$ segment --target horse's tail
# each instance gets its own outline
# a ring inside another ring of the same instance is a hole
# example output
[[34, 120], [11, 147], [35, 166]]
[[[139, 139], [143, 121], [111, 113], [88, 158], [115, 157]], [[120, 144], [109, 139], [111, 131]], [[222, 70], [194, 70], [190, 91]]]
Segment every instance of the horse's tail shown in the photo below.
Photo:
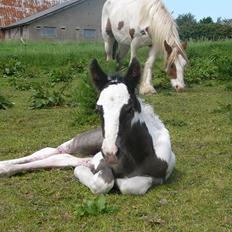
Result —
[[115, 61], [116, 58], [116, 54], [118, 49], [118, 43], [115, 39], [113, 45], [113, 50], [112, 57]]

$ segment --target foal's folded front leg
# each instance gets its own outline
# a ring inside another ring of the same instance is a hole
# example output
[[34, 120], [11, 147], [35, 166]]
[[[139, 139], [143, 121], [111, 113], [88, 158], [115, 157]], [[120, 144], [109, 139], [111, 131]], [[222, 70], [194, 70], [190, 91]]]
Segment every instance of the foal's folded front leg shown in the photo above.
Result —
[[96, 154], [88, 165], [81, 165], [76, 167], [74, 173], [74, 174], [79, 180], [79, 181], [90, 189], [92, 193], [96, 194], [100, 194], [107, 193], [113, 188], [114, 184], [114, 177], [112, 172], [110, 168], [105, 165], [105, 162], [101, 152], [100, 152]]

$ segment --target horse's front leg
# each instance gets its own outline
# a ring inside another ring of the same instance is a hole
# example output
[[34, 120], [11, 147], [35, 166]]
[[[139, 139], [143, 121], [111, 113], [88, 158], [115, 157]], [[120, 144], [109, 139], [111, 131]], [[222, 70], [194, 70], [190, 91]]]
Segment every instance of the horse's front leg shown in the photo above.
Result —
[[100, 194], [107, 193], [113, 188], [114, 184], [114, 177], [111, 169], [106, 165], [103, 157], [101, 152], [98, 152], [93, 158], [90, 163], [90, 165], [85, 165], [77, 166], [75, 169], [74, 174], [79, 180], [79, 181], [90, 189], [92, 193], [96, 194]]
[[136, 58], [137, 56], [137, 51], [141, 45], [140, 42], [142, 41], [138, 40], [140, 39], [136, 37], [132, 39], [130, 46], [130, 53], [131, 51], [130, 58], [130, 65], [132, 62], [133, 58]]
[[145, 94], [155, 94], [156, 92], [152, 84], [152, 71], [153, 65], [155, 61], [156, 55], [156, 51], [154, 47], [155, 46], [151, 47], [150, 52], [149, 50], [149, 55], [144, 67], [143, 75], [139, 86], [139, 93], [144, 95]]

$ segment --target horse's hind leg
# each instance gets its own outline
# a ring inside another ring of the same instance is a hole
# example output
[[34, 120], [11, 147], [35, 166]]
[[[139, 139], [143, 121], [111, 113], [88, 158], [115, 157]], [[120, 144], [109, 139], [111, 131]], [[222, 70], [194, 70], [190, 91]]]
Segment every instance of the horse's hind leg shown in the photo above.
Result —
[[8, 177], [18, 173], [40, 169], [51, 168], [75, 167], [79, 165], [88, 165], [88, 162], [92, 159], [90, 158], [78, 158], [74, 156], [67, 154], [56, 154], [58, 155], [53, 155], [49, 157], [43, 159], [21, 164], [0, 164], [0, 177], [4, 176]]
[[106, 35], [107, 36], [102, 37], [104, 38], [105, 54], [106, 61], [108, 61], [114, 58], [113, 56], [114, 56], [113, 54], [115, 53], [114, 49], [115, 41], [114, 37]]
[[142, 94], [155, 94], [156, 92], [152, 84], [152, 71], [153, 65], [155, 61], [156, 55], [156, 51], [154, 47], [154, 46], [150, 49], [148, 58], [145, 64], [143, 73], [142, 78], [140, 82], [139, 89], [139, 93]]

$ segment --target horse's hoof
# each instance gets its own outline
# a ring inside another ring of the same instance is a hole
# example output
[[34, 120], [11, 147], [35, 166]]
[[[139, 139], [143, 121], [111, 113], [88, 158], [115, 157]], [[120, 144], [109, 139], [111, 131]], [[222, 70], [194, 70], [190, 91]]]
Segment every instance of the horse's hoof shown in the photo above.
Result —
[[144, 95], [153, 95], [157, 94], [157, 93], [153, 86], [143, 86], [139, 88], [139, 94]]

